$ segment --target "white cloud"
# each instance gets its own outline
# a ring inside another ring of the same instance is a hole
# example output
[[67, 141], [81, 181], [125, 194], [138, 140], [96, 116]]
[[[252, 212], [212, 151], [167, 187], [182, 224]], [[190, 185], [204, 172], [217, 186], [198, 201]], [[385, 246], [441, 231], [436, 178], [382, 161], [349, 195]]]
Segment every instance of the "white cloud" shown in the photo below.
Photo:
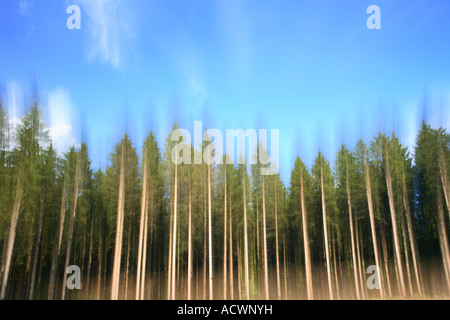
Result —
[[78, 147], [81, 145], [77, 142], [77, 138], [74, 129], [75, 124], [74, 113], [75, 109], [68, 90], [63, 88], [57, 88], [48, 94], [48, 118], [49, 135], [53, 143], [53, 147], [61, 154], [68, 151], [73, 146]]
[[29, 17], [33, 16], [32, 15], [32, 12], [31, 12], [33, 5], [31, 1], [27, 0], [20, 0], [19, 3], [20, 16], [21, 15]]
[[20, 119], [23, 114], [24, 105], [23, 96], [23, 89], [21, 85], [13, 80], [8, 82], [6, 86], [7, 88], [7, 98], [6, 103], [9, 119], [10, 124], [12, 128], [16, 126], [20, 123]]
[[[53, 144], [54, 149], [61, 154], [67, 152], [70, 147], [74, 146], [78, 148], [80, 144], [75, 131], [76, 126], [76, 122], [74, 114], [75, 108], [71, 98], [69, 90], [62, 88], [57, 88], [47, 94], [45, 92], [42, 97], [45, 102], [41, 107], [44, 106], [44, 113], [49, 135]], [[25, 101], [27, 94], [28, 88], [24, 87], [18, 82], [14, 80], [11, 80], [6, 83], [6, 93], [5, 106], [8, 113], [10, 128], [15, 129], [21, 122], [22, 118], [29, 110]], [[10, 146], [10, 150], [17, 146], [16, 141], [12, 140]]]
[[[109, 63], [115, 67], [119, 67], [124, 53], [124, 48], [134, 36], [132, 29], [125, 13], [125, 3], [120, 0], [78, 0], [81, 6], [82, 24], [82, 28], [87, 27], [90, 38], [89, 41], [88, 56], [89, 60], [94, 60], [99, 59], [105, 63]], [[82, 19], [87, 16], [88, 20], [86, 25], [86, 20]]]

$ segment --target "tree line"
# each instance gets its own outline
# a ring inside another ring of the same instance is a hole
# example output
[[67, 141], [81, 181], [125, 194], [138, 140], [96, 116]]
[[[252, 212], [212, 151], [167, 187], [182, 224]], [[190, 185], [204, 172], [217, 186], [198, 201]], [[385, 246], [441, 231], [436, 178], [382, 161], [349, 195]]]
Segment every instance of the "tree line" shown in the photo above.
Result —
[[[371, 299], [448, 296], [450, 288], [450, 258], [448, 237], [450, 212], [450, 188], [448, 172], [450, 165], [450, 136], [444, 128], [433, 129], [424, 121], [418, 133], [413, 155], [401, 144], [395, 134], [387, 135], [380, 133], [369, 142], [359, 141], [352, 150], [342, 145], [331, 163], [320, 151], [309, 169], [298, 156], [295, 162], [289, 185], [285, 185], [279, 175], [261, 176], [261, 165], [231, 164], [197, 165], [177, 164], [172, 161], [172, 152], [176, 144], [169, 134], [162, 149], [151, 131], [141, 147], [141, 157], [127, 134], [112, 150], [106, 169], [93, 172], [86, 143], [59, 156], [52, 145], [39, 106], [34, 104], [15, 127], [11, 125], [5, 109], [0, 106], [0, 190], [0, 237], [1, 263], [0, 277], [1, 299], [330, 299]], [[78, 265], [81, 271], [81, 290], [68, 290], [66, 269], [71, 265]], [[375, 275], [379, 288], [371, 291], [367, 285], [367, 268], [372, 265], [379, 267]], [[210, 144], [203, 143], [200, 151], [190, 145], [192, 158]]]

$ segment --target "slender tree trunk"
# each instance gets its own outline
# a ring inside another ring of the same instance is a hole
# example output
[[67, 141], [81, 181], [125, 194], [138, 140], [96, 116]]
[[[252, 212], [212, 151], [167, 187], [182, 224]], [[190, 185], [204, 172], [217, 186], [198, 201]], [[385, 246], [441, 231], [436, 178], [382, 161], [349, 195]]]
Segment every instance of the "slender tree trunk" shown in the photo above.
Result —
[[191, 300], [191, 293], [192, 265], [192, 230], [191, 203], [191, 184], [189, 187], [189, 202], [188, 223], [188, 277], [187, 282], [188, 280], [187, 289], [187, 300]]
[[329, 250], [328, 237], [327, 222], [326, 209], [325, 194], [323, 176], [323, 168], [321, 163], [321, 191], [322, 209], [323, 221], [323, 225], [325, 244], [326, 259], [327, 267], [328, 286], [329, 290], [329, 296], [332, 301], [334, 299], [333, 292], [331, 276], [331, 270], [330, 261]]
[[1, 291], [3, 277], [5, 264], [6, 259], [6, 255], [8, 239], [8, 234], [6, 233], [5, 232], [4, 236], [2, 248], [2, 258], [0, 266], [0, 289]]
[[450, 186], [448, 180], [447, 167], [446, 165], [444, 152], [442, 146], [440, 146], [439, 151], [439, 160], [438, 160], [440, 172], [441, 180], [443, 188], [445, 200], [448, 212], [450, 219]]
[[389, 154], [387, 149], [385, 153], [386, 157], [386, 181], [388, 193], [390, 210], [392, 223], [394, 242], [396, 259], [399, 276], [401, 293], [402, 297], [406, 295], [406, 291], [405, 287], [403, 269], [400, 249], [399, 238], [397, 228], [396, 212], [395, 211], [394, 196], [392, 184], [391, 173], [390, 169]]
[[56, 277], [56, 272], [58, 268], [58, 260], [60, 252], [62, 239], [66, 208], [65, 209], [66, 201], [66, 197], [65, 193], [66, 185], [66, 180], [64, 183], [61, 200], [59, 221], [58, 230], [55, 236], [55, 244], [53, 250], [52, 261], [49, 280], [48, 289], [47, 300], [53, 300], [54, 296], [55, 283]]
[[131, 226], [130, 223], [128, 227], [127, 246], [127, 255], [126, 262], [125, 281], [125, 287], [124, 300], [127, 300], [128, 298], [128, 288], [129, 270], [130, 252], [131, 231]]
[[136, 289], [136, 300], [140, 300], [140, 292], [141, 274], [143, 243], [144, 224], [145, 220], [146, 203], [147, 197], [147, 165], [146, 158], [144, 155], [144, 159], [143, 168], [144, 166], [143, 179], [142, 193], [141, 206], [140, 227], [139, 232], [138, 257], [137, 266]]
[[398, 291], [400, 292], [401, 290], [401, 286], [399, 276], [397, 264], [397, 260], [395, 254], [394, 255], [394, 267], [396, 279]]
[[[375, 224], [375, 217], [374, 215], [373, 204], [371, 186], [370, 176], [368, 164], [366, 159], [364, 159], [365, 163], [364, 162], [365, 179], [367, 198], [368, 204], [371, 229], [374, 251], [376, 265], [381, 269], [380, 266], [379, 254], [377, 240]], [[385, 298], [384, 297], [384, 293], [383, 284], [381, 278], [381, 274], [379, 274], [378, 281], [380, 285], [380, 291], [379, 289], [381, 299]]]
[[99, 220], [99, 236], [98, 255], [98, 270], [97, 275], [98, 273], [97, 284], [97, 300], [100, 300], [101, 287], [102, 267], [102, 222], [100, 217]]
[[408, 287], [410, 295], [413, 295], [412, 283], [411, 276], [409, 260], [409, 255], [407, 241], [406, 229], [405, 226], [404, 217], [402, 214], [401, 221], [402, 232], [403, 244], [405, 254], [406, 270], [408, 283]]
[[260, 223], [259, 212], [259, 197], [257, 192], [256, 194], [256, 231], [257, 229], [256, 236], [256, 260], [257, 258], [256, 269], [257, 279], [258, 283], [257, 283], [259, 288], [263, 288], [263, 272], [260, 271], [264, 269], [263, 266], [263, 260], [261, 263], [261, 256], [264, 256], [261, 252], [261, 247], [260, 226], [259, 221]]
[[[29, 295], [29, 285], [31, 282], [31, 261], [33, 245], [33, 232], [29, 232], [29, 234], [26, 248], [28, 248], [29, 254], [27, 255], [26, 264], [25, 277], [22, 278], [26, 280], [23, 283], [23, 284], [25, 295], [27, 298]], [[34, 216], [30, 224], [34, 226]], [[33, 227], [32, 227], [33, 230], [35, 228]], [[21, 294], [21, 298], [22, 300], [22, 296]]]
[[364, 301], [365, 297], [365, 285], [363, 277], [363, 270], [361, 262], [360, 238], [359, 234], [360, 236], [358, 225], [358, 221], [356, 217], [355, 218], [355, 231], [356, 247], [358, 262], [359, 275], [361, 296]]
[[112, 287], [111, 300], [118, 300], [119, 296], [120, 268], [121, 269], [122, 243], [123, 229], [124, 219], [125, 187], [125, 154], [124, 147], [122, 145], [119, 183], [118, 207], [115, 248], [114, 257], [112, 277]]
[[238, 232], [237, 248], [238, 262], [238, 296], [239, 300], [242, 300], [242, 295], [241, 278], [241, 263], [240, 254], [241, 256], [240, 249], [240, 237]]
[[260, 254], [260, 245], [259, 226], [259, 198], [257, 193], [256, 195], [256, 225], [257, 229], [256, 238], [257, 254], [258, 268], [259, 270]]
[[223, 269], [223, 299], [226, 300], [227, 298], [227, 179], [226, 164], [224, 164], [225, 171], [224, 192], [224, 248]]
[[75, 175], [74, 187], [73, 200], [73, 210], [70, 223], [68, 239], [68, 243], [65, 262], [62, 290], [62, 295], [61, 300], [65, 300], [66, 284], [66, 274], [70, 259], [72, 246], [73, 236], [73, 232], [75, 219], [77, 207], [77, 204], [79, 189], [80, 162], [78, 155], [77, 157]]
[[249, 277], [249, 266], [248, 249], [248, 245], [247, 224], [247, 212], [246, 191], [246, 185], [245, 181], [246, 171], [244, 171], [243, 176], [243, 189], [244, 219], [244, 260], [245, 276], [246, 298], [248, 301], [250, 298]]
[[206, 190], [206, 186], [205, 184], [204, 193], [204, 236], [203, 241], [204, 239], [203, 254], [203, 300], [206, 300], [207, 296], [207, 281], [206, 277], [207, 265], [206, 267], [207, 261], [206, 263], [207, 255], [207, 209]]
[[93, 241], [94, 221], [94, 217], [92, 217], [90, 235], [90, 242], [89, 249], [88, 266], [87, 275], [86, 294], [86, 299], [90, 298], [89, 297], [90, 283], [90, 278], [92, 259]]
[[306, 283], [307, 285], [307, 294], [308, 300], [314, 300], [314, 295], [312, 281], [311, 259], [309, 239], [308, 225], [306, 207], [305, 203], [304, 190], [303, 170], [301, 167], [300, 178], [300, 189], [302, 220], [303, 237], [305, 260]]
[[285, 235], [283, 238], [283, 258], [284, 276], [284, 286], [285, 296], [285, 300], [288, 300], [288, 296], [287, 281], [287, 274], [286, 257], [286, 246]]
[[[84, 227], [84, 231], [82, 237], [82, 243], [81, 264], [81, 271], [83, 275], [84, 273], [85, 267], [84, 269], [85, 263], [85, 256], [86, 258], [85, 252], [86, 254], [87, 229], [88, 224], [86, 223]], [[81, 289], [83, 289], [84, 285], [83, 281], [81, 284]]]
[[208, 255], [209, 261], [209, 299], [213, 301], [213, 279], [212, 258], [212, 218], [211, 213], [212, 215], [211, 190], [211, 165], [208, 165], [208, 229], [209, 251], [209, 257]]
[[332, 242], [333, 244], [333, 257], [334, 271], [336, 287], [336, 295], [338, 300], [340, 300], [339, 286], [339, 282], [337, 270], [337, 266], [336, 251], [336, 241], [334, 231], [333, 234], [332, 232], [333, 236]]
[[172, 249], [173, 237], [173, 219], [172, 208], [170, 211], [170, 220], [169, 225], [170, 223], [169, 232], [169, 248], [168, 267], [168, 277], [167, 296], [167, 300], [171, 300], [172, 298], [171, 290], [172, 272], [172, 257], [173, 253]]
[[[146, 201], [144, 217], [144, 229], [143, 250], [143, 255], [141, 268], [140, 285], [140, 293], [139, 297], [141, 301], [145, 299], [145, 291], [146, 271], [147, 257], [148, 235], [148, 217], [149, 213], [148, 192], [146, 192]], [[150, 237], [151, 239], [152, 237], [152, 228]], [[153, 201], [152, 203], [152, 209], [153, 207]], [[150, 243], [152, 241], [150, 238]], [[151, 258], [151, 253], [150, 256]]]
[[268, 275], [268, 271], [267, 250], [267, 239], [266, 231], [267, 229], [266, 224], [266, 220], [265, 199], [265, 180], [263, 176], [262, 183], [262, 198], [263, 204], [262, 202], [263, 208], [263, 235], [264, 265], [264, 277], [265, 299], [269, 301], [269, 292]]
[[35, 283], [35, 282], [38, 260], [40, 249], [40, 245], [42, 232], [42, 228], [44, 216], [44, 201], [45, 200], [41, 199], [40, 214], [38, 226], [38, 231], [36, 239], [35, 249], [34, 254], [32, 271], [30, 289], [29, 300], [33, 299]]
[[229, 280], [230, 286], [230, 299], [234, 301], [234, 282], [233, 261], [233, 238], [232, 225], [233, 227], [232, 220], [232, 209], [231, 196], [231, 192], [229, 197], [230, 203], [229, 209], [230, 213], [230, 218], [229, 225], [230, 223], [229, 243], [230, 247], [229, 252], [229, 272], [230, 282]]
[[177, 167], [178, 167], [175, 163], [174, 194], [174, 208], [173, 231], [173, 235], [172, 246], [173, 244], [172, 253], [172, 274], [171, 272], [172, 278], [171, 282], [172, 286], [171, 291], [172, 295], [171, 296], [171, 300], [175, 300], [176, 296], [175, 288], [176, 280], [176, 275], [175, 270], [176, 272], [177, 242], [177, 188]]
[[350, 232], [351, 242], [352, 260], [354, 277], [356, 293], [357, 299], [360, 300], [361, 296], [359, 290], [360, 287], [358, 279], [358, 267], [356, 259], [355, 242], [355, 237], [353, 227], [353, 223], [352, 204], [351, 195], [350, 182], [348, 168], [348, 159], [346, 159], [346, 185], [347, 199], [349, 216]]
[[281, 287], [280, 272], [279, 253], [279, 249], [278, 228], [278, 223], [277, 202], [277, 181], [275, 181], [275, 228], [276, 248], [276, 256], [277, 276], [277, 286], [278, 300], [281, 300]]
[[437, 215], [437, 225], [442, 255], [445, 275], [445, 279], [447, 283], [447, 289], [450, 289], [450, 253], [448, 243], [447, 231], [446, 228], [442, 202], [442, 195], [440, 187], [438, 182], [437, 199], [437, 206], [438, 210]]
[[405, 172], [403, 172], [403, 201], [405, 210], [406, 220], [412, 253], [413, 263], [415, 274], [416, 284], [418, 289], [419, 295], [422, 295], [422, 289], [420, 273], [419, 274], [418, 256], [413, 228], [412, 225], [410, 213], [410, 207], [407, 195], [406, 181]]
[[[381, 232], [381, 241], [384, 263], [386, 278], [388, 292], [389, 296], [392, 296], [391, 283], [389, 268], [389, 262], [387, 246], [387, 242], [385, 228], [383, 223], [382, 223], [380, 228]], [[380, 268], [380, 273], [381, 271], [381, 266]]]
[[[177, 258], [176, 264], [177, 262], [176, 271], [176, 275], [175, 282], [177, 287], [177, 292], [173, 294], [176, 296], [176, 293], [179, 292], [181, 293], [183, 290], [183, 281], [180, 281], [180, 254], [181, 250], [180, 249], [180, 238], [181, 240], [180, 233], [181, 228], [180, 223], [182, 222], [178, 221], [177, 234], [177, 253], [176, 260]], [[180, 289], [180, 285], [181, 283], [181, 287]], [[175, 300], [175, 296], [174, 299], [172, 300]], [[177, 219], [180, 220], [182, 219]]]
[[199, 261], [198, 254], [196, 254], [196, 300], [199, 300], [199, 277], [200, 279], [199, 274]]
[[8, 278], [10, 270], [13, 251], [15, 239], [17, 223], [18, 222], [21, 200], [23, 192], [23, 188], [20, 176], [18, 179], [15, 196], [13, 208], [11, 217], [11, 221], [8, 238], [5, 266], [3, 276], [2, 287], [0, 296], [0, 300], [4, 300], [6, 293], [6, 289], [8, 281]]

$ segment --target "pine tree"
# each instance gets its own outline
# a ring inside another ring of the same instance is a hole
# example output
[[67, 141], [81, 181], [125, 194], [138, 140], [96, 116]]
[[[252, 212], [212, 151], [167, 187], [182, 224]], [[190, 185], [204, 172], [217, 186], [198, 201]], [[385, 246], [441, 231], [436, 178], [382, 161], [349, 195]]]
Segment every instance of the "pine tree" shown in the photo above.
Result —
[[356, 165], [354, 157], [343, 144], [338, 152], [336, 161], [337, 187], [337, 198], [340, 197], [346, 199], [349, 219], [350, 233], [352, 264], [355, 286], [356, 296], [358, 300], [361, 299], [360, 290], [358, 265], [356, 255], [356, 250], [355, 243], [357, 240], [355, 237], [353, 217], [352, 192], [351, 177], [355, 176]]
[[[33, 208], [36, 204], [36, 199], [34, 196], [38, 190], [37, 179], [37, 173], [38, 159], [42, 151], [42, 146], [48, 142], [48, 134], [40, 112], [36, 103], [23, 118], [17, 129], [17, 140], [18, 148], [14, 152], [15, 163], [14, 182], [15, 186], [9, 231], [8, 235], [3, 272], [3, 276], [0, 299], [6, 298], [6, 291], [12, 260], [18, 222], [20, 213], [23, 205], [25, 208], [24, 221], [28, 228], [33, 226]], [[31, 260], [31, 254], [28, 259]]]
[[330, 250], [328, 234], [329, 234], [328, 225], [327, 210], [333, 212], [334, 208], [331, 202], [333, 198], [332, 193], [333, 183], [329, 164], [320, 152], [319, 152], [312, 169], [316, 190], [320, 190], [320, 197], [321, 201], [320, 207], [322, 212], [322, 216], [325, 252], [327, 271], [328, 287], [329, 297], [332, 301], [334, 297], [332, 284], [331, 267], [329, 248]]

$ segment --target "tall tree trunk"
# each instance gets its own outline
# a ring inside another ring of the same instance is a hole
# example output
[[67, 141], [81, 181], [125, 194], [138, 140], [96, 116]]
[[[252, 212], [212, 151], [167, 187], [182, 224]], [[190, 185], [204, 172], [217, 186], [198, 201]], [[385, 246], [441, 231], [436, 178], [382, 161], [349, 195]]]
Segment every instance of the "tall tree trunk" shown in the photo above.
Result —
[[406, 181], [405, 172], [403, 172], [403, 201], [405, 210], [406, 220], [412, 254], [414, 268], [416, 283], [418, 289], [419, 295], [422, 295], [422, 290], [421, 279], [419, 271], [418, 258], [414, 233], [411, 220], [410, 209], [409, 201], [407, 196]]
[[[180, 259], [181, 261], [180, 255], [181, 257], [180, 251], [181, 253], [180, 246], [180, 241], [181, 237], [180, 236], [181, 228], [181, 219], [177, 219], [180, 220], [180, 221], [176, 222], [178, 223], [177, 232], [177, 254], [176, 258], [177, 260], [176, 275], [175, 282], [178, 287], [176, 291], [181, 293], [183, 290], [183, 282], [184, 281], [180, 280]], [[180, 285], [181, 283], [181, 287], [180, 289]], [[177, 293], [173, 294], [176, 295], [176, 294]], [[174, 299], [175, 301], [175, 296]]]
[[230, 214], [230, 220], [229, 225], [230, 223], [229, 244], [230, 245], [229, 252], [229, 272], [230, 282], [229, 280], [230, 286], [230, 299], [234, 301], [234, 282], [233, 261], [233, 238], [232, 225], [233, 227], [232, 220], [232, 209], [231, 196], [231, 192], [229, 197], [230, 203], [230, 210], [229, 208]]
[[41, 236], [42, 232], [42, 228], [44, 216], [44, 199], [41, 199], [40, 212], [40, 214], [38, 226], [38, 231], [36, 239], [35, 250], [34, 252], [33, 263], [31, 279], [30, 289], [29, 300], [33, 299], [35, 283], [36, 275], [38, 260], [40, 249]]
[[98, 273], [97, 284], [97, 300], [100, 300], [101, 292], [101, 287], [102, 267], [102, 233], [103, 235], [102, 228], [102, 221], [100, 217], [99, 220], [99, 236], [98, 255], [98, 270], [97, 275]]
[[276, 248], [276, 256], [277, 276], [277, 286], [278, 300], [281, 300], [281, 293], [280, 272], [279, 253], [279, 249], [278, 228], [278, 223], [277, 202], [277, 181], [275, 181], [275, 228]]
[[249, 268], [248, 249], [248, 245], [247, 224], [247, 212], [246, 191], [246, 185], [245, 181], [246, 171], [244, 171], [243, 176], [243, 190], [244, 220], [244, 267], [246, 294], [246, 300], [250, 300], [249, 276]]
[[[379, 258], [379, 254], [377, 240], [375, 222], [375, 217], [374, 215], [373, 204], [371, 186], [370, 176], [368, 162], [367, 164], [367, 159], [364, 159], [365, 182], [366, 186], [366, 191], [368, 204], [371, 229], [375, 259], [376, 266], [381, 269], [380, 266], [381, 266]], [[380, 285], [380, 291], [379, 289], [381, 299], [385, 298], [384, 297], [384, 292], [383, 285], [380, 272], [378, 275], [378, 282]]]
[[397, 224], [395, 208], [391, 174], [390, 168], [389, 155], [388, 151], [386, 149], [385, 153], [386, 159], [385, 157], [386, 163], [386, 180], [389, 202], [391, 216], [393, 232], [394, 243], [396, 259], [399, 276], [401, 293], [402, 297], [406, 295], [406, 291], [405, 287], [403, 269], [401, 256], [399, 240], [397, 228]]
[[[29, 232], [29, 235], [27, 240], [27, 244], [26, 248], [29, 248], [29, 254], [27, 254], [25, 275], [23, 284], [25, 295], [27, 298], [29, 295], [29, 285], [31, 282], [31, 261], [33, 245], [33, 232]], [[34, 216], [30, 224], [32, 225], [32, 229], [34, 229]], [[21, 298], [22, 300], [22, 296], [21, 294]]]
[[304, 188], [303, 171], [303, 167], [300, 170], [300, 189], [302, 220], [303, 237], [305, 260], [306, 283], [307, 285], [307, 294], [308, 300], [314, 300], [314, 295], [312, 282], [311, 259], [309, 239], [308, 225], [306, 207], [305, 203]]
[[226, 164], [224, 164], [225, 171], [224, 192], [224, 248], [223, 269], [223, 299], [226, 300], [227, 298], [227, 179]]
[[268, 271], [267, 250], [267, 239], [266, 231], [267, 229], [266, 224], [266, 220], [265, 199], [265, 180], [263, 176], [262, 181], [262, 194], [263, 216], [263, 247], [264, 253], [263, 251], [264, 263], [264, 277], [265, 299], [269, 301], [269, 292], [268, 275]]
[[438, 209], [437, 216], [437, 225], [442, 255], [445, 275], [445, 279], [447, 283], [447, 289], [450, 289], [450, 253], [448, 243], [447, 231], [446, 228], [444, 215], [443, 211], [442, 196], [441, 189], [438, 182], [437, 193], [437, 205]]
[[173, 226], [172, 255], [172, 274], [171, 272], [172, 277], [171, 284], [172, 286], [171, 291], [172, 295], [171, 296], [171, 300], [175, 300], [176, 296], [175, 290], [176, 278], [176, 259], [177, 255], [176, 251], [177, 247], [177, 167], [178, 167], [175, 163], [174, 194], [174, 213]]
[[333, 257], [334, 271], [336, 287], [336, 295], [338, 300], [340, 300], [339, 286], [339, 282], [337, 270], [337, 266], [336, 251], [336, 241], [335, 234], [334, 232], [332, 233], [333, 237], [332, 241], [333, 245]]
[[75, 219], [77, 207], [77, 203], [79, 191], [79, 185], [80, 165], [80, 161], [78, 155], [77, 157], [74, 183], [73, 202], [73, 210], [70, 223], [69, 230], [68, 239], [68, 243], [66, 255], [65, 264], [63, 275], [62, 295], [61, 300], [65, 300], [66, 284], [66, 274], [70, 259], [72, 246], [73, 236], [73, 232]]
[[129, 223], [128, 227], [127, 246], [127, 256], [126, 261], [125, 280], [125, 287], [124, 300], [127, 300], [128, 298], [128, 288], [129, 270], [130, 254], [131, 230], [131, 223]]
[[329, 296], [332, 301], [334, 299], [333, 292], [331, 276], [331, 268], [330, 263], [329, 248], [328, 239], [327, 220], [326, 209], [325, 194], [323, 176], [323, 164], [321, 164], [321, 198], [322, 204], [323, 226], [324, 233], [325, 247], [326, 258], [327, 268], [327, 274], [328, 280]]
[[283, 258], [284, 276], [284, 286], [285, 296], [285, 300], [288, 300], [287, 280], [287, 274], [286, 257], [286, 244], [285, 238], [286, 236], [284, 234], [283, 241]]
[[208, 258], [209, 262], [209, 299], [213, 301], [213, 279], [212, 258], [212, 218], [211, 213], [212, 215], [211, 190], [211, 165], [208, 165], [208, 231], [209, 251], [208, 255], [209, 254]]
[[359, 300], [361, 299], [360, 290], [359, 292], [360, 287], [358, 279], [358, 267], [356, 259], [355, 241], [355, 237], [353, 227], [352, 201], [351, 195], [350, 182], [348, 168], [348, 159], [346, 159], [346, 185], [347, 199], [349, 216], [350, 232], [351, 242], [352, 260], [355, 285], [357, 299]]
[[3, 277], [5, 264], [6, 259], [6, 255], [8, 239], [8, 234], [6, 233], [5, 232], [4, 236], [2, 248], [2, 258], [0, 266], [0, 289], [1, 291]]
[[6, 290], [11, 264], [12, 257], [14, 246], [16, 232], [17, 222], [18, 222], [21, 200], [23, 192], [23, 188], [20, 176], [17, 183], [16, 191], [12, 213], [11, 218], [11, 222], [8, 236], [8, 240], [6, 254], [5, 266], [3, 276], [2, 287], [0, 296], [0, 300], [4, 299], [6, 294]]
[[[146, 203], [145, 207], [144, 226], [143, 252], [142, 263], [140, 281], [141, 281], [140, 286], [140, 293], [139, 297], [141, 301], [145, 299], [145, 291], [146, 271], [147, 257], [148, 235], [148, 221], [149, 209], [148, 196], [148, 192], [146, 192]], [[150, 238], [152, 238], [152, 229], [151, 229], [150, 233]], [[153, 197], [152, 200], [151, 206], [153, 209]], [[152, 225], [152, 221], [151, 220], [150, 225], [151, 226]], [[152, 239], [150, 239], [151, 243]], [[151, 254], [150, 252], [150, 256], [151, 258]]]
[[445, 157], [442, 145], [440, 145], [439, 150], [439, 157], [438, 161], [439, 165], [441, 180], [444, 192], [444, 196], [449, 216], [450, 219], [450, 186], [448, 180], [447, 168], [445, 160]]
[[172, 296], [171, 292], [172, 270], [172, 257], [173, 253], [172, 249], [173, 237], [173, 218], [172, 209], [171, 207], [170, 214], [170, 219], [169, 226], [170, 224], [169, 231], [169, 247], [168, 268], [168, 272], [167, 293], [167, 300], [171, 300]]
[[191, 202], [191, 185], [190, 183], [189, 190], [189, 197], [188, 228], [188, 277], [187, 282], [188, 280], [187, 287], [187, 300], [191, 300], [191, 293], [192, 265], [192, 229]]
[[241, 276], [241, 244], [239, 239], [241, 238], [238, 231], [237, 247], [238, 265], [238, 294], [239, 300], [242, 300], [242, 295]]
[[87, 275], [86, 294], [86, 299], [90, 298], [89, 297], [90, 283], [90, 278], [92, 259], [93, 241], [94, 221], [94, 217], [92, 217], [90, 235], [90, 243], [89, 248], [88, 265]]
[[413, 295], [412, 283], [411, 276], [409, 260], [409, 255], [407, 241], [406, 231], [404, 219], [404, 217], [402, 214], [401, 219], [401, 227], [402, 231], [403, 245], [405, 254], [406, 270], [408, 283], [408, 287], [410, 295]]
[[206, 185], [205, 183], [204, 192], [204, 234], [203, 241], [204, 239], [203, 252], [203, 300], [206, 300], [207, 296], [207, 281], [206, 277], [207, 265], [206, 258], [207, 260], [207, 210], [206, 189]]
[[62, 239], [66, 208], [65, 209], [66, 203], [66, 194], [65, 196], [66, 182], [64, 178], [64, 182], [61, 200], [59, 221], [58, 230], [55, 236], [55, 244], [53, 250], [52, 260], [49, 279], [47, 299], [49, 300], [53, 300], [54, 296], [55, 283], [56, 279], [56, 272], [58, 268], [58, 260], [60, 252]]
[[119, 183], [118, 208], [115, 247], [113, 267], [112, 278], [111, 300], [118, 300], [119, 296], [120, 268], [121, 269], [122, 244], [123, 230], [124, 219], [125, 187], [125, 154], [124, 147], [122, 145]]
[[[383, 223], [381, 223], [381, 228], [380, 226], [381, 234], [381, 241], [384, 263], [386, 278], [388, 293], [389, 296], [392, 296], [391, 283], [391, 281], [389, 269], [389, 262], [387, 245], [387, 241], [386, 236], [385, 227]], [[381, 266], [380, 268], [380, 273], [381, 271]]]
[[365, 285], [363, 277], [363, 269], [361, 261], [361, 258], [360, 241], [361, 243], [359, 234], [360, 236], [358, 225], [358, 221], [356, 217], [355, 218], [355, 233], [356, 247], [358, 262], [359, 275], [360, 285], [360, 290], [362, 299], [365, 300]]
[[260, 257], [260, 244], [259, 227], [259, 199], [257, 194], [256, 197], [256, 231], [257, 229], [256, 236], [257, 254], [257, 259], [259, 263]]
[[138, 256], [137, 266], [136, 289], [136, 300], [140, 300], [140, 294], [141, 272], [142, 262], [143, 240], [144, 227], [145, 217], [146, 206], [147, 194], [147, 167], [146, 156], [144, 156], [143, 166], [144, 166], [143, 178], [142, 193], [141, 205], [140, 226], [139, 233]]

